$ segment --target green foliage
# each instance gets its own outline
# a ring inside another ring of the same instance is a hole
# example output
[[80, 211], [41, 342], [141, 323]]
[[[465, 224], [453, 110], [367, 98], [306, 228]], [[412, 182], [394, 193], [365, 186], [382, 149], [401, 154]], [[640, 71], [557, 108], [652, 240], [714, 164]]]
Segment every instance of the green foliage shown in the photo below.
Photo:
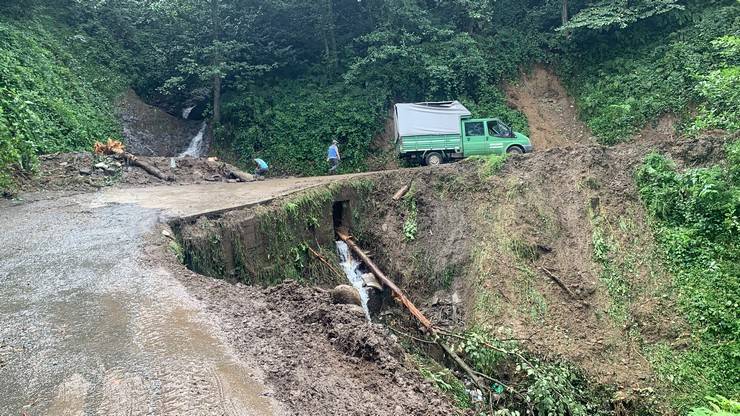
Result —
[[727, 164], [679, 172], [671, 161], [657, 154], [649, 155], [636, 175], [641, 197], [650, 213], [657, 221], [655, 233], [680, 294], [680, 304], [685, 317], [694, 328], [694, 337], [691, 349], [676, 351], [657, 348], [654, 354], [663, 380], [671, 384], [676, 391], [676, 402], [679, 407], [694, 405], [704, 396], [719, 394], [735, 397], [740, 393], [740, 382], [736, 373], [739, 364], [737, 345], [740, 336], [740, 303], [740, 267], [737, 260], [740, 256], [740, 184], [737, 165], [740, 159], [740, 141], [727, 146]]
[[432, 382], [440, 390], [451, 395], [455, 400], [457, 406], [463, 409], [468, 409], [472, 407], [471, 399], [464, 384], [448, 369], [440, 366], [430, 360], [426, 360], [419, 356], [412, 356], [415, 360], [421, 374], [424, 378]]
[[679, 4], [679, 0], [639, 0], [635, 1], [613, 0], [601, 0], [581, 11], [559, 30], [587, 29], [596, 30], [603, 30], [613, 27], [617, 27], [623, 29], [635, 22], [675, 10], [683, 10], [684, 6]]
[[507, 124], [514, 130], [528, 136], [530, 134], [528, 122], [525, 115], [521, 112], [506, 105], [506, 98], [501, 90], [490, 84], [484, 84], [480, 86], [477, 95], [478, 99], [474, 100], [463, 96], [461, 101], [471, 112], [473, 117], [479, 118], [496, 117], [500, 119]]
[[628, 317], [628, 310], [631, 299], [632, 289], [625, 273], [625, 269], [629, 269], [629, 256], [622, 256], [616, 243], [609, 234], [605, 231], [603, 226], [599, 220], [595, 219], [593, 223], [592, 240], [594, 261], [601, 266], [601, 271], [598, 276], [606, 289], [611, 301], [609, 315], [620, 324], [624, 324]]
[[185, 259], [185, 256], [183, 247], [177, 241], [173, 240], [169, 242], [169, 246], [168, 246], [170, 250], [175, 256], [180, 263], [184, 263]]
[[480, 329], [472, 329], [462, 335], [455, 348], [475, 370], [496, 380], [508, 380], [504, 383], [500, 381], [489, 381], [491, 390], [502, 394], [502, 401], [498, 404], [509, 412], [504, 414], [514, 414], [517, 410], [526, 415], [533, 409], [537, 414], [559, 416], [586, 416], [606, 414], [604, 407], [605, 402], [598, 392], [591, 389], [582, 374], [567, 364], [560, 362], [547, 362], [532, 356], [512, 341], [502, 342]]
[[416, 239], [418, 231], [418, 213], [416, 197], [416, 189], [413, 183], [410, 190], [404, 196], [403, 201], [406, 210], [403, 227], [403, 234], [407, 241], [413, 241]]
[[507, 159], [507, 154], [499, 155], [491, 154], [493, 155], [481, 156], [474, 156], [470, 158], [473, 161], [478, 163], [479, 165], [478, 171], [481, 178], [487, 178], [499, 173], [505, 164]]
[[326, 158], [326, 152], [333, 139], [338, 140], [341, 158], [340, 172], [355, 172], [367, 169], [367, 157], [371, 153], [373, 137], [382, 129], [385, 112], [385, 102], [382, 94], [373, 96], [371, 91], [364, 91], [339, 85], [322, 89], [319, 85], [296, 82], [291, 82], [272, 87], [261, 95], [234, 93], [224, 97], [223, 127], [221, 131], [222, 147], [238, 155], [243, 163], [249, 164], [254, 157], [260, 157], [270, 162], [271, 168], [280, 173], [310, 175], [325, 174], [329, 167]]
[[740, 415], [740, 402], [726, 398], [722, 396], [718, 396], [714, 397], [708, 397], [707, 400], [709, 403], [709, 408], [706, 407], [696, 408], [691, 411], [688, 416], [733, 416]]
[[11, 167], [27, 170], [34, 168], [36, 154], [88, 149], [93, 141], [113, 137], [120, 137], [120, 127], [114, 118], [111, 102], [115, 95], [124, 90], [126, 81], [118, 72], [121, 56], [115, 56], [114, 43], [104, 32], [90, 38], [84, 30], [67, 26], [52, 18], [39, 17], [33, 20], [0, 19], [0, 187], [10, 186], [8, 174]]
[[740, 36], [727, 35], [712, 42], [717, 54], [717, 61], [721, 62], [721, 67], [700, 77], [700, 81], [696, 88], [698, 95], [703, 101], [692, 127], [693, 131], [699, 131], [713, 129], [721, 129], [733, 132], [740, 130], [740, 115], [739, 111], [740, 105]]
[[687, 117], [692, 104], [702, 103], [694, 131], [709, 128], [723, 128], [736, 131], [736, 121], [740, 116], [737, 104], [737, 71], [733, 69], [738, 55], [727, 54], [727, 39], [738, 35], [736, 27], [740, 27], [740, 10], [735, 0], [714, 2], [710, 5], [690, 3], [685, 11], [676, 11], [642, 21], [625, 30], [612, 30], [605, 32], [576, 32], [563, 46], [564, 53], [559, 56], [560, 67], [570, 91], [575, 95], [581, 115], [595, 134], [606, 145], [623, 140], [663, 114], [672, 112]]

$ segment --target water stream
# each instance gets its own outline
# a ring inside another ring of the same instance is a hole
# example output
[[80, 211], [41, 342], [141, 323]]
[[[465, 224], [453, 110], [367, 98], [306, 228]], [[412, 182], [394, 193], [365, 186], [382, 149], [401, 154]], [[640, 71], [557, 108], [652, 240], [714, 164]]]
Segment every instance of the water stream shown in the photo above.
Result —
[[190, 107], [184, 108], [182, 112], [182, 118], [184, 119], [188, 119], [189, 116], [192, 111], [195, 107], [196, 106], [192, 106]]
[[203, 122], [200, 130], [197, 135], [193, 137], [187, 150], [186, 150], [179, 155], [179, 157], [184, 157], [188, 156], [197, 158], [201, 156], [203, 152], [204, 144], [204, 140], [205, 134], [207, 127], [207, 123]]
[[352, 286], [356, 288], [360, 295], [362, 307], [369, 322], [370, 320], [370, 313], [367, 305], [369, 297], [366, 288], [364, 287], [363, 274], [360, 267], [361, 263], [353, 258], [350, 250], [347, 244], [343, 241], [336, 241], [337, 250], [340, 260], [340, 264], [348, 279]]

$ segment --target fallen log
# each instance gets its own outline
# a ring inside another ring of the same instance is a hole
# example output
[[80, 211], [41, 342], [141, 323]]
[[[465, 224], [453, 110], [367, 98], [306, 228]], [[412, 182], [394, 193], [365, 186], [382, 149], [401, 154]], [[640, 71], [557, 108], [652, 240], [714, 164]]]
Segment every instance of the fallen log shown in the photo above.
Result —
[[401, 188], [396, 192], [392, 198], [395, 202], [401, 199], [410, 190], [411, 186], [413, 183], [413, 178], [409, 183]]
[[434, 331], [432, 323], [428, 320], [393, 282], [379, 269], [365, 252], [357, 246], [350, 236], [341, 231], [337, 230], [337, 234], [362, 260], [379, 280], [386, 286], [390, 288], [393, 293], [399, 300], [424, 327], [430, 331]]
[[434, 342], [442, 348], [468, 376], [481, 391], [485, 390], [484, 385], [472, 369], [472, 368], [447, 345], [434, 327], [430, 320], [406, 297], [402, 290], [395, 285], [374, 263], [352, 239], [348, 234], [338, 229], [337, 234], [341, 240], [345, 242], [352, 251], [356, 253], [365, 264], [381, 282], [391, 290], [396, 297], [422, 325], [430, 334]]
[[250, 182], [254, 181], [254, 177], [252, 174], [246, 173], [233, 166], [229, 164], [224, 164], [223, 167], [224, 174], [228, 177], [231, 176], [244, 182]]
[[139, 167], [151, 175], [156, 177], [162, 180], [171, 182], [175, 180], [174, 176], [164, 174], [158, 169], [154, 166], [148, 163], [141, 160], [132, 154], [125, 152], [120, 152], [113, 155], [116, 158], [122, 159], [127, 163], [131, 165]]

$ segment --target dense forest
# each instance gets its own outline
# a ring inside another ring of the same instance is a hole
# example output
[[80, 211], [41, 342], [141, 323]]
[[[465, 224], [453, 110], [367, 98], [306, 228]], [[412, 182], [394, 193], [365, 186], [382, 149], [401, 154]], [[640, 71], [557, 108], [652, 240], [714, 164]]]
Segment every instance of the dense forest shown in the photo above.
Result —
[[[740, 130], [740, 2], [734, 0], [97, 0], [4, 0], [0, 6], [0, 189], [11, 186], [15, 172], [33, 172], [39, 154], [88, 150], [95, 141], [123, 137], [114, 107], [119, 96], [130, 88], [149, 103], [176, 115], [188, 106], [200, 107], [213, 130], [212, 154], [243, 166], [257, 156], [269, 161], [277, 174], [314, 175], [326, 172], [325, 150], [333, 138], [339, 141], [343, 156], [342, 172], [357, 172], [380, 166], [390, 154], [386, 125], [391, 105], [398, 102], [460, 100], [478, 116], [498, 116], [521, 132], [529, 131], [526, 116], [508, 105], [503, 86], [538, 64], [555, 70], [574, 99], [580, 116], [601, 144], [612, 145], [630, 140], [634, 134], [667, 113], [675, 117], [679, 137], [717, 132], [733, 134]], [[650, 155], [635, 177], [666, 257], [682, 291], [684, 312], [696, 333], [696, 348], [683, 351], [659, 350], [654, 357], [660, 375], [675, 392], [667, 406], [686, 412], [701, 405], [707, 395], [716, 403], [740, 394], [737, 309], [738, 281], [738, 215], [740, 147], [728, 145], [728, 164], [681, 173], [665, 157]], [[564, 407], [547, 414], [588, 414], [587, 407]], [[712, 414], [709, 409], [694, 409], [694, 415]], [[706, 279], [705, 270], [713, 270], [712, 279]]]
[[391, 102], [460, 99], [478, 114], [499, 116], [526, 133], [528, 123], [523, 115], [507, 107], [500, 87], [536, 62], [555, 67], [577, 101], [580, 114], [603, 144], [620, 142], [665, 112], [681, 117], [680, 133], [691, 134], [713, 129], [738, 130], [740, 8], [735, 0], [717, 1], [639, 0], [562, 1], [378, 0], [308, 2], [299, 0], [55, 1], [4, 2], [0, 9], [0, 91], [0, 166], [32, 169], [35, 154], [87, 148], [93, 140], [121, 136], [111, 108], [113, 99], [129, 86], [151, 103], [177, 114], [183, 107], [208, 102], [207, 112], [215, 131], [215, 152], [229, 159], [246, 161], [258, 155], [271, 161], [277, 172], [312, 175], [323, 171], [322, 157], [326, 143], [336, 137], [345, 151], [344, 171], [367, 170], [369, 161], [382, 155], [382, 132]]

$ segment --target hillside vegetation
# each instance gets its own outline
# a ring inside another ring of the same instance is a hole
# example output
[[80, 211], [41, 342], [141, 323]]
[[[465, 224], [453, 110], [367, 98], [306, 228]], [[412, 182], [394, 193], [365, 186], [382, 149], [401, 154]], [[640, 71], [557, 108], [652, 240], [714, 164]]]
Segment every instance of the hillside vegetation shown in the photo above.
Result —
[[121, 128], [114, 116], [112, 101], [129, 84], [125, 72], [124, 53], [115, 42], [111, 34], [97, 30], [93, 27], [71, 27], [63, 24], [64, 14], [34, 16], [18, 11], [8, 12], [0, 21], [0, 188], [9, 185], [8, 167], [33, 170], [37, 154], [89, 149], [94, 140], [109, 137], [119, 137]]
[[389, 137], [380, 137], [392, 102], [461, 99], [479, 115], [497, 115], [526, 133], [526, 117], [508, 107], [500, 86], [537, 62], [552, 63], [574, 95], [583, 118], [603, 143], [621, 141], [667, 112], [682, 119], [681, 132], [691, 134], [713, 129], [738, 130], [738, 32], [740, 13], [737, 1], [568, 1], [564, 17], [561, 1], [434, 1], [412, 0], [320, 1], [316, 2], [255, 0], [101, 1], [32, 1], [0, 7], [2, 23], [3, 100], [0, 124], [3, 134], [1, 157], [4, 171], [10, 165], [31, 168], [35, 153], [86, 148], [91, 140], [117, 133], [109, 99], [129, 84], [146, 98], [176, 114], [186, 105], [209, 101], [207, 113], [216, 126], [215, 154], [246, 163], [256, 155], [272, 162], [275, 171], [292, 174], [316, 174], [324, 171], [323, 156], [327, 143], [336, 138], [345, 152], [344, 172], [367, 170], [369, 159], [388, 148]]
[[638, 169], [636, 178], [641, 198], [655, 221], [655, 235], [667, 264], [674, 277], [683, 314], [694, 329], [690, 347], [682, 351], [674, 351], [666, 345], [655, 345], [653, 351], [663, 378], [674, 387], [678, 401], [685, 406], [719, 392], [735, 398], [740, 394], [738, 340], [740, 336], [740, 263], [740, 161], [740, 141], [727, 146], [727, 162], [713, 167], [678, 171], [672, 161], [659, 154], [649, 155], [644, 164]]

